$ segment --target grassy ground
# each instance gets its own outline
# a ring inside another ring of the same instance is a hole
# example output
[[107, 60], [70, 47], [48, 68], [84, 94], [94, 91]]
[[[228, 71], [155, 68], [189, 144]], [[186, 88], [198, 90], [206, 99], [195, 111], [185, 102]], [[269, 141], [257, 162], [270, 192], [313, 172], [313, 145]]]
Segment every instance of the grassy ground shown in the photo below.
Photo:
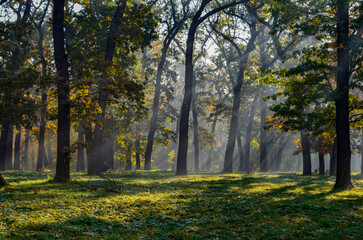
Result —
[[296, 174], [257, 174], [249, 175], [237, 174], [223, 175], [215, 173], [192, 174], [185, 177], [175, 177], [173, 172], [155, 171], [147, 172], [113, 173], [114, 181], [73, 173], [71, 182], [67, 184], [53, 183], [49, 181], [54, 173], [16, 172], [8, 172], [3, 175], [12, 185], [0, 190], [0, 239], [363, 239], [363, 177], [353, 176], [354, 189], [343, 192], [331, 192], [334, 179], [326, 176], [303, 177]]

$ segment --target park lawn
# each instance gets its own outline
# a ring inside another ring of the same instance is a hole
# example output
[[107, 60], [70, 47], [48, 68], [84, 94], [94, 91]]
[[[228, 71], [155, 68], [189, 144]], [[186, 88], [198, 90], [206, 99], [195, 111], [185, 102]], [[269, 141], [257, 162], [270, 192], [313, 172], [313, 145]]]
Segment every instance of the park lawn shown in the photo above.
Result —
[[87, 176], [83, 173], [73, 173], [71, 182], [64, 184], [50, 182], [55, 172], [4, 172], [4, 176], [12, 185], [0, 190], [0, 239], [363, 239], [363, 177], [356, 175], [352, 177], [354, 186], [352, 190], [342, 192], [332, 191], [334, 181], [333, 177], [315, 175], [306, 177], [294, 173], [244, 174], [192, 173], [188, 176], [180, 177], [169, 171], [131, 172], [115, 172], [105, 178]]

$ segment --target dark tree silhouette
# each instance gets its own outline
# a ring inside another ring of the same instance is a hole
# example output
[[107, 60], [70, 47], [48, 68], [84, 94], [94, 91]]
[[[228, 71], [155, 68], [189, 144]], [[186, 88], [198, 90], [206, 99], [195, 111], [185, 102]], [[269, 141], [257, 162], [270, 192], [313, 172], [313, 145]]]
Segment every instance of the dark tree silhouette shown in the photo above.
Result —
[[70, 151], [70, 114], [69, 77], [67, 56], [65, 51], [64, 40], [64, 14], [65, 0], [54, 0], [53, 13], [53, 29], [54, 51], [54, 55], [58, 78], [57, 80], [58, 108], [58, 117], [57, 140], [57, 159], [55, 181], [64, 182], [69, 181], [70, 177], [70, 160], [71, 156]]
[[351, 155], [350, 140], [349, 117], [349, 89], [350, 67], [350, 58], [348, 42], [349, 32], [349, 0], [337, 0], [337, 11], [336, 15], [337, 25], [337, 40], [336, 44], [337, 48], [337, 95], [338, 95], [335, 101], [336, 107], [336, 123], [337, 145], [337, 162], [336, 183], [334, 188], [339, 189], [347, 189], [352, 187], [351, 178]]

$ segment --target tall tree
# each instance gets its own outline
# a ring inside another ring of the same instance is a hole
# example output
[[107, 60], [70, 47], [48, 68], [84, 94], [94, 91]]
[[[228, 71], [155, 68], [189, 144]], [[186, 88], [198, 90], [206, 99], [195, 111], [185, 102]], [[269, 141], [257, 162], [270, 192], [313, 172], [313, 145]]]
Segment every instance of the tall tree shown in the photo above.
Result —
[[155, 91], [153, 100], [152, 115], [150, 122], [150, 128], [148, 134], [148, 139], [145, 154], [145, 161], [144, 170], [151, 170], [151, 158], [154, 140], [154, 136], [157, 128], [157, 123], [159, 111], [159, 104], [161, 89], [161, 85], [162, 75], [167, 56], [168, 48], [169, 50], [170, 45], [182, 27], [188, 16], [190, 0], [182, 1], [182, 16], [179, 20], [178, 16], [177, 11], [174, 0], [170, 0], [166, 5], [170, 5], [172, 16], [172, 24], [167, 23], [167, 33], [164, 38], [163, 45], [161, 51], [161, 56], [158, 64], [156, 76], [155, 81]]
[[[107, 166], [105, 156], [107, 156], [104, 145], [105, 145], [105, 141], [103, 139], [105, 136], [104, 132], [104, 128], [97, 124], [94, 131], [93, 147], [92, 156], [89, 160], [88, 174], [92, 174], [99, 175], [103, 172], [107, 170]], [[108, 33], [105, 54], [104, 58], [106, 63], [110, 66], [112, 62], [116, 46], [116, 41], [117, 35], [119, 31], [119, 27], [121, 23], [121, 19], [124, 13], [127, 4], [127, 0], [119, 1], [115, 12], [111, 22], [110, 28]], [[98, 99], [98, 103], [100, 107], [102, 112], [96, 115], [96, 119], [100, 124], [104, 123], [105, 117], [108, 98], [108, 93], [105, 88], [107, 79], [104, 79], [102, 83], [101, 81]]]
[[65, 0], [54, 0], [53, 11], [53, 29], [54, 51], [54, 55], [58, 78], [57, 81], [58, 107], [58, 115], [57, 138], [57, 159], [55, 181], [64, 182], [69, 181], [70, 177], [70, 161], [71, 157], [70, 150], [70, 101], [69, 74], [68, 70], [69, 64], [67, 60], [67, 56], [65, 51], [64, 24], [64, 16]]
[[245, 169], [243, 169], [249, 173], [251, 170], [250, 152], [250, 148], [252, 139], [252, 133], [254, 118], [256, 110], [256, 106], [258, 98], [258, 94], [256, 94], [251, 105], [250, 113], [249, 115], [248, 122], [246, 130], [246, 137], [244, 150], [245, 152], [244, 163], [245, 161]]
[[350, 140], [349, 117], [349, 96], [350, 62], [350, 51], [348, 43], [349, 33], [349, 0], [337, 0], [337, 9], [336, 16], [337, 26], [337, 38], [336, 42], [337, 50], [337, 73], [336, 77], [337, 85], [337, 94], [338, 96], [335, 101], [336, 109], [336, 123], [337, 145], [337, 173], [336, 182], [334, 188], [339, 189], [347, 189], [352, 187], [351, 178], [351, 155]]
[[198, 26], [203, 22], [209, 17], [223, 10], [228, 8], [242, 3], [247, 1], [235, 1], [225, 5], [223, 5], [209, 11], [203, 15], [202, 15], [206, 7], [212, 0], [203, 0], [200, 5], [194, 16], [190, 25], [187, 37], [185, 60], [185, 75], [184, 94], [180, 116], [179, 135], [179, 144], [177, 158], [177, 164], [176, 175], [187, 175], [187, 158], [188, 140], [189, 118], [191, 103], [192, 99], [193, 77], [194, 70], [193, 69], [193, 56], [195, 36]]
[[38, 32], [39, 37], [38, 42], [38, 48], [40, 60], [42, 66], [41, 81], [41, 94], [40, 121], [38, 141], [38, 150], [37, 165], [36, 170], [38, 171], [45, 167], [48, 163], [45, 147], [45, 135], [46, 121], [45, 116], [46, 112], [47, 90], [46, 91], [47, 81], [47, 65], [44, 53], [43, 42], [44, 44], [44, 27], [43, 25], [50, 3], [48, 0], [38, 23], [33, 22]]

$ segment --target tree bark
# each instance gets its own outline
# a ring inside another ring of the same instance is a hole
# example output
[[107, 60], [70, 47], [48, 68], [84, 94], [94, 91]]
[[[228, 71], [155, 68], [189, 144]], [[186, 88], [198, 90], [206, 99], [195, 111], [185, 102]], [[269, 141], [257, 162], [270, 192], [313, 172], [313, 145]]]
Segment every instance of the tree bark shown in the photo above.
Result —
[[310, 142], [308, 134], [303, 130], [301, 131], [300, 132], [301, 136], [301, 140], [303, 159], [303, 175], [310, 175], [312, 174], [311, 165], [311, 157], [310, 146]]
[[79, 129], [78, 132], [78, 137], [77, 144], [78, 142], [77, 157], [77, 162], [76, 171], [84, 171], [85, 169], [84, 149], [85, 136], [83, 131]]
[[8, 131], [7, 139], [6, 143], [5, 160], [5, 170], [12, 170], [13, 168], [13, 136], [14, 130], [12, 125], [10, 125]]
[[324, 175], [325, 173], [325, 167], [324, 156], [324, 152], [323, 154], [320, 150], [319, 153], [319, 174]]
[[58, 106], [58, 116], [57, 139], [57, 158], [55, 179], [53, 180], [60, 182], [65, 182], [70, 180], [70, 161], [71, 157], [70, 150], [70, 100], [69, 77], [67, 56], [65, 51], [64, 40], [64, 14], [65, 0], [54, 0], [53, 11], [53, 28], [54, 50], [54, 55], [58, 78], [57, 82]]
[[[262, 84], [261, 88], [262, 92], [261, 91], [260, 110], [260, 116], [261, 120], [260, 125], [260, 171], [263, 172], [267, 172], [268, 168], [267, 149], [268, 151], [267, 144], [267, 131], [265, 128], [266, 119], [267, 105], [263, 98], [265, 95], [266, 88]], [[263, 71], [267, 70], [268, 66], [267, 62], [268, 60], [266, 54], [266, 46], [267, 40], [268, 40], [266, 31], [265, 30], [260, 33], [258, 40], [258, 43], [260, 51], [260, 56], [261, 70]]]
[[331, 150], [330, 157], [330, 176], [336, 176], [337, 162], [337, 140], [335, 137], [334, 142]]
[[39, 54], [42, 67], [42, 81], [41, 86], [42, 84], [41, 104], [40, 119], [40, 123], [38, 141], [38, 152], [37, 165], [36, 170], [38, 171], [45, 167], [49, 165], [47, 158], [45, 146], [45, 138], [46, 118], [45, 120], [46, 109], [47, 93], [46, 88], [47, 68], [46, 61], [44, 55], [43, 43], [44, 35], [43, 27], [42, 25], [45, 18], [46, 13], [50, 3], [48, 0], [46, 7], [38, 25], [37, 26], [39, 37], [38, 46], [39, 50]]
[[[214, 142], [212, 142], [210, 146], [210, 149], [208, 154], [208, 158], [206, 164], [206, 170], [209, 171], [211, 170], [212, 155], [214, 146]], [[214, 134], [215, 132], [217, 120], [217, 118], [215, 115], [214, 120], [212, 124], [211, 134]]]
[[244, 170], [245, 168], [245, 161], [243, 147], [241, 136], [240, 132], [237, 137], [237, 141], [239, 153], [239, 159], [240, 161], [239, 166], [239, 170], [240, 172]]
[[18, 125], [16, 128], [17, 131], [15, 139], [14, 154], [14, 170], [20, 170], [20, 151], [21, 133], [21, 127]]
[[245, 169], [244, 169], [248, 174], [251, 170], [250, 156], [250, 146], [252, 130], [256, 108], [256, 104], [258, 97], [258, 95], [256, 95], [253, 100], [249, 117], [249, 119], [246, 131], [245, 150]]
[[29, 131], [30, 130], [26, 129], [25, 140], [24, 145], [23, 162], [24, 165], [23, 168], [25, 171], [29, 170], [29, 144], [30, 136]]
[[7, 124], [3, 124], [2, 127], [0, 142], [0, 171], [5, 171], [6, 167], [6, 159], [5, 161], [6, 153], [6, 149], [7, 141], [8, 137], [9, 129], [10, 126]]
[[192, 106], [193, 126], [193, 133], [194, 153], [194, 171], [199, 171], [199, 148], [198, 129], [198, 112], [196, 104], [196, 97], [197, 99], [196, 92], [196, 78], [197, 77], [193, 76], [192, 99]]
[[190, 108], [192, 99], [193, 75], [193, 51], [195, 35], [197, 29], [198, 23], [197, 21], [205, 5], [202, 4], [201, 8], [197, 13], [193, 20], [189, 29], [187, 41], [186, 57], [185, 62], [185, 91], [182, 106], [180, 117], [179, 138], [179, 145], [177, 159], [177, 164], [176, 175], [187, 175], [187, 159], [188, 141], [189, 119]]
[[349, 96], [350, 60], [348, 43], [349, 31], [349, 0], [337, 0], [337, 12], [336, 16], [337, 22], [337, 75], [337, 94], [338, 96], [335, 101], [336, 107], [336, 123], [337, 145], [337, 173], [336, 182], [334, 188], [339, 189], [347, 189], [352, 187], [351, 178], [351, 157], [349, 119]]
[[91, 165], [93, 164], [92, 159], [93, 155], [92, 151], [94, 150], [93, 143], [93, 133], [91, 128], [90, 128], [85, 131], [85, 140], [86, 146], [87, 164], [87, 173], [88, 175], [92, 175], [93, 173], [93, 169]]
[[3, 177], [0, 171], [0, 188], [5, 186], [9, 185], [5, 179]]
[[140, 135], [138, 135], [138, 136], [135, 143], [136, 153], [136, 157], [135, 155], [136, 161], [136, 170], [140, 170], [141, 168], [140, 150]]
[[52, 156], [51, 141], [51, 137], [52, 136], [48, 135], [47, 142], [47, 156], [48, 162], [47, 160], [48, 167], [51, 166], [52, 162]]

